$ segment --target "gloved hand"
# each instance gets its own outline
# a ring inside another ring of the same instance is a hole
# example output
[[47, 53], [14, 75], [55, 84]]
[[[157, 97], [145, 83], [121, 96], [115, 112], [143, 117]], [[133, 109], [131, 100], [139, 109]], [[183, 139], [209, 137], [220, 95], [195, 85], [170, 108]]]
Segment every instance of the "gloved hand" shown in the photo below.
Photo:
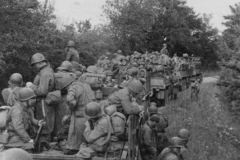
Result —
[[27, 82], [26, 85], [27, 88], [30, 88], [31, 84], [32, 85], [34, 84], [31, 82]]

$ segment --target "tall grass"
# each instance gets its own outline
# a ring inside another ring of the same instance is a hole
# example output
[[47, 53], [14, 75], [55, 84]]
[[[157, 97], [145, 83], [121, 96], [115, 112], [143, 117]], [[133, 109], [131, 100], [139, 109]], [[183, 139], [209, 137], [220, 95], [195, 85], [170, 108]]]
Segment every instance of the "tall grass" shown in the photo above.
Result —
[[[191, 134], [191, 138], [188, 145], [191, 157], [192, 160], [236, 160], [240, 159], [240, 152], [238, 140], [238, 136], [236, 136], [240, 131], [232, 121], [232, 117], [226, 113], [222, 108], [218, 100], [215, 95], [218, 90], [214, 82], [209, 83], [205, 83], [201, 84], [201, 89], [198, 101], [191, 102], [190, 97], [190, 89], [179, 94], [178, 100], [171, 103], [165, 107], [159, 110], [168, 118], [170, 125], [167, 131], [170, 137], [178, 135], [177, 134], [180, 128], [186, 128], [190, 130]], [[236, 137], [232, 136], [235, 135]]]

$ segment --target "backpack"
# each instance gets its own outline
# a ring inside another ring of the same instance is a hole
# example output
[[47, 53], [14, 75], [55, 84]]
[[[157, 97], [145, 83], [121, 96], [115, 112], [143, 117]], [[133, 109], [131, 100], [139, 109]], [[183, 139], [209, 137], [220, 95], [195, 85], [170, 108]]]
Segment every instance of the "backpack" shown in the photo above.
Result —
[[113, 129], [113, 133], [117, 136], [124, 134], [125, 130], [126, 120], [125, 114], [124, 116], [123, 114], [119, 112], [117, 112], [113, 113], [110, 117], [110, 118], [112, 125]]
[[7, 121], [8, 123], [8, 114], [10, 110], [11, 107], [9, 106], [1, 106], [0, 109], [0, 130], [2, 130], [6, 129], [6, 128], [8, 124]]

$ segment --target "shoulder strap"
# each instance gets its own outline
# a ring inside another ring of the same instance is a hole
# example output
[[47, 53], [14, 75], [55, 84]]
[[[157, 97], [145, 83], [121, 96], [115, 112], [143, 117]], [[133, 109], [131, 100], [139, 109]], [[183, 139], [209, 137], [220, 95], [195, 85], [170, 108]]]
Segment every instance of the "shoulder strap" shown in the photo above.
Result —
[[[10, 103], [12, 102], [10, 102], [15, 90], [19, 87], [15, 87], [14, 89], [8, 88], [9, 94], [7, 102], [7, 105], [11, 105]], [[13, 105], [15, 104], [11, 104]], [[15, 98], [14, 97], [14, 99], [15, 99]]]
[[102, 143], [101, 145], [103, 145], [109, 142], [109, 141], [111, 137], [112, 131], [111, 132], [112, 125], [110, 119], [111, 118], [107, 115], [105, 115], [107, 119], [108, 123], [108, 134], [106, 138]]

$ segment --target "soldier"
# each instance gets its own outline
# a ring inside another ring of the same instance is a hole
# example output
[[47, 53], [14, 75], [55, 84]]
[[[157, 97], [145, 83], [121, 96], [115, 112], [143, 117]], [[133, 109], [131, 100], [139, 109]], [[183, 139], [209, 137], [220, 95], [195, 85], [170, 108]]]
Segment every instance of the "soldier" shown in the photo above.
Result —
[[31, 61], [31, 65], [37, 69], [39, 71], [37, 76], [35, 78], [33, 83], [32, 85], [29, 81], [26, 85], [32, 89], [37, 96], [37, 100], [35, 108], [35, 113], [36, 119], [40, 120], [43, 119], [42, 105], [44, 105], [46, 112], [46, 124], [44, 128], [43, 127], [42, 135], [44, 135], [45, 139], [49, 141], [50, 143], [51, 139], [51, 133], [53, 132], [55, 116], [54, 106], [53, 106], [46, 104], [45, 99], [48, 93], [48, 92], [52, 92], [54, 88], [55, 83], [54, 85], [55, 80], [54, 73], [51, 67], [48, 65], [46, 60], [44, 56], [40, 53], [37, 53], [32, 56]]
[[136, 67], [129, 69], [127, 71], [127, 78], [126, 78], [128, 83], [129, 83], [135, 79], [136, 81], [137, 77], [139, 71], [138, 68], [134, 68]]
[[143, 107], [138, 105], [139, 104], [133, 103], [132, 104], [133, 98], [133, 97], [137, 97], [138, 94], [141, 93], [143, 87], [141, 83], [142, 82], [140, 82], [136, 80], [132, 80], [134, 81], [130, 82], [128, 87], [122, 89], [115, 92], [108, 97], [108, 101], [109, 105], [115, 105], [117, 108], [118, 112], [124, 113], [127, 115], [135, 114], [135, 115], [140, 113], [142, 111]]
[[79, 55], [77, 51], [75, 49], [75, 45], [74, 41], [71, 41], [71, 40], [67, 43], [68, 53], [67, 51], [66, 61], [67, 61], [71, 62], [75, 71], [79, 71], [80, 69], [79, 59]]
[[42, 120], [39, 121], [35, 119], [31, 113], [31, 109], [35, 104], [36, 100], [36, 96], [31, 88], [22, 88], [19, 92], [19, 98], [18, 100], [10, 110], [9, 113], [9, 122], [7, 128], [9, 135], [8, 143], [4, 145], [5, 150], [6, 149], [11, 148], [21, 148], [25, 150], [29, 150], [33, 149], [34, 145], [33, 138], [32, 140], [27, 132], [33, 124], [34, 126], [40, 125], [45, 122]]
[[174, 154], [176, 158], [177, 156], [176, 160], [188, 160], [190, 159], [189, 154], [189, 153], [188, 149], [184, 147], [181, 143], [182, 143], [181, 139], [178, 137], [172, 137], [171, 142], [171, 146], [168, 147], [164, 149], [158, 157], [157, 160], [173, 160], [169, 157], [175, 157], [173, 156]]
[[188, 148], [187, 144], [190, 138], [190, 131], [186, 129], [182, 128], [184, 129], [180, 129], [178, 133], [178, 137], [182, 140], [182, 145], [186, 148]]
[[126, 74], [128, 67], [127, 61], [126, 57], [122, 56], [120, 60], [121, 62], [121, 64], [119, 70], [118, 80], [118, 84], [119, 84], [126, 79]]
[[163, 149], [169, 145], [169, 141], [166, 133], [166, 129], [168, 126], [168, 122], [166, 118], [159, 112], [158, 111], [158, 107], [157, 109], [156, 103], [152, 102], [150, 105], [150, 106], [147, 111], [149, 116], [153, 115], [154, 114], [158, 115], [159, 121], [156, 125], [155, 129], [154, 130], [156, 134], [157, 151], [158, 154], [160, 154]]
[[112, 79], [113, 75], [114, 74], [110, 71], [106, 72], [106, 77], [105, 86], [108, 87], [114, 87], [116, 84], [116, 82]]
[[21, 74], [17, 73], [13, 73], [15, 74], [12, 74], [8, 83], [9, 84], [9, 88], [6, 88], [2, 90], [2, 96], [4, 101], [4, 105], [5, 104], [9, 106], [13, 106], [18, 99], [19, 95], [19, 91], [21, 90], [21, 87], [23, 83], [23, 79]]
[[84, 131], [84, 136], [87, 142], [86, 143], [81, 145], [80, 150], [77, 155], [79, 157], [85, 158], [89, 158], [96, 154], [97, 153], [103, 153], [107, 151], [108, 149], [108, 145], [110, 140], [111, 134], [113, 130], [110, 124], [110, 119], [108, 115], [102, 114], [101, 107], [98, 103], [94, 102], [91, 102], [86, 106], [85, 111], [85, 115], [90, 119], [85, 123], [86, 127]]
[[193, 100], [194, 99], [198, 99], [198, 97], [200, 90], [200, 81], [202, 80], [198, 79], [194, 82], [192, 83], [191, 84], [191, 99]]
[[55, 119], [54, 132], [53, 130], [54, 135], [56, 135], [58, 134], [60, 130], [64, 128], [64, 124], [62, 124], [62, 120], [64, 116], [69, 114], [68, 106], [67, 103], [66, 99], [68, 91], [69, 88], [72, 83], [72, 82], [76, 80], [76, 77], [71, 75], [71, 74], [64, 73], [64, 75], [60, 75], [57, 73], [56, 75], [55, 73], [56, 81], [56, 89], [61, 91], [61, 99], [60, 103], [57, 104], [55, 108]]
[[167, 44], [165, 43], [163, 43], [163, 47], [160, 52], [162, 55], [166, 55], [169, 56], [169, 53], [167, 49]]
[[73, 71], [73, 65], [68, 61], [63, 61], [59, 67], [57, 68], [58, 72], [68, 73], [72, 73]]
[[65, 147], [69, 150], [65, 154], [71, 155], [72, 154], [76, 154], [78, 151], [80, 146], [85, 140], [84, 135], [83, 137], [83, 132], [85, 128], [85, 123], [87, 119], [84, 115], [84, 111], [85, 107], [87, 104], [95, 99], [94, 95], [89, 85], [80, 81], [74, 81], [70, 87], [69, 86], [67, 97], [67, 103], [69, 107], [70, 112], [70, 116], [68, 115], [67, 117], [71, 117], [67, 142], [67, 146]]
[[154, 129], [156, 125], [159, 121], [158, 115], [154, 114], [150, 116], [148, 120], [143, 126], [141, 129], [140, 134], [141, 139], [140, 140], [140, 146], [141, 156], [142, 160], [146, 160], [155, 159], [157, 155], [157, 150], [156, 146], [157, 146], [156, 142]]

